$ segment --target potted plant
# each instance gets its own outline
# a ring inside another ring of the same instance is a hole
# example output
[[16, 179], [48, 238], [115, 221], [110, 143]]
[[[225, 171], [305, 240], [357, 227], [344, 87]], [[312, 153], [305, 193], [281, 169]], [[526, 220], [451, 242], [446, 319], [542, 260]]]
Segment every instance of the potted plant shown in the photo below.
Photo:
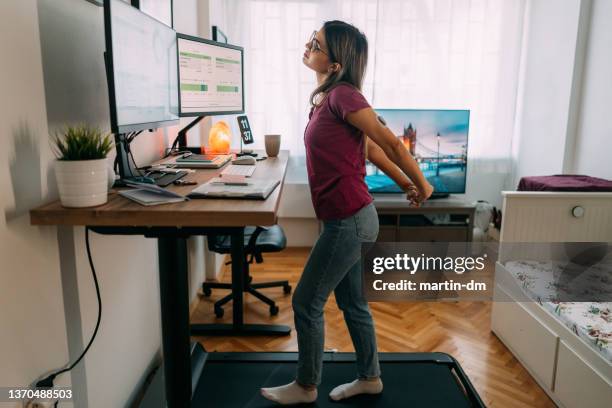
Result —
[[107, 202], [108, 196], [108, 167], [106, 157], [113, 147], [113, 143], [110, 134], [105, 134], [98, 128], [82, 124], [74, 126], [67, 126], [54, 134], [52, 143], [57, 159], [55, 170], [61, 203], [65, 207], [88, 207], [101, 205]]

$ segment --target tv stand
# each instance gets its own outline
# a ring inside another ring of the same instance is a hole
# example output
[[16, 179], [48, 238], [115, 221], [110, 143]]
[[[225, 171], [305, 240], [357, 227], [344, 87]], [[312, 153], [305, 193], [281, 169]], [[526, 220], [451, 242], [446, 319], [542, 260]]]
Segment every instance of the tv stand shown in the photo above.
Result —
[[446, 193], [433, 193], [429, 198], [429, 200], [441, 199], [445, 199], [450, 197], [450, 194]]
[[411, 207], [404, 194], [391, 195], [387, 194], [374, 194], [374, 204], [378, 212], [380, 225], [378, 241], [383, 242], [467, 242], [472, 241], [475, 206], [465, 201], [451, 197], [441, 198], [424, 202], [421, 207]]

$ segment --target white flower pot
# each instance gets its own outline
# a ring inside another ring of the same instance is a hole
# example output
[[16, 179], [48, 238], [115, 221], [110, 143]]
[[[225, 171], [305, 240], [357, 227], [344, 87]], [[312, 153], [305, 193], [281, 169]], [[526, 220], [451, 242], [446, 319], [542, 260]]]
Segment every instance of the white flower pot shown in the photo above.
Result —
[[108, 198], [108, 167], [106, 159], [98, 159], [96, 160], [69, 161], [57, 160], [55, 170], [59, 193], [62, 206], [76, 208], [98, 206], [106, 203]]

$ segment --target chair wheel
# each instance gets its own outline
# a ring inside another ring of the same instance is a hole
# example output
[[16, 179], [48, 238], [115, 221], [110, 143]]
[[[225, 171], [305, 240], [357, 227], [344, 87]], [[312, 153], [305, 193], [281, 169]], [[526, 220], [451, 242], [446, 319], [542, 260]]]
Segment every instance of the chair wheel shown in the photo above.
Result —
[[215, 307], [215, 311], [214, 311], [217, 318], [222, 318], [224, 315], [224, 309], [220, 307]]
[[203, 287], [203, 292], [204, 296], [209, 297], [210, 297], [212, 292], [210, 288], [208, 287]]
[[290, 294], [292, 289], [291, 285], [285, 285], [283, 288], [283, 292], [286, 294]]
[[275, 305], [271, 305], [273, 306], [270, 306], [270, 314], [271, 316], [275, 316], [278, 315], [279, 311], [279, 307]]

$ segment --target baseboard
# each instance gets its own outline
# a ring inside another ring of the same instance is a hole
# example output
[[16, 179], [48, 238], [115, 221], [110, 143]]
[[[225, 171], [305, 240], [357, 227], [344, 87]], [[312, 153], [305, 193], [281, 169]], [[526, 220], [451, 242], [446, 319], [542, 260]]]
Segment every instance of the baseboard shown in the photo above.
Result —
[[129, 405], [129, 408], [166, 408], [165, 395], [165, 388], [163, 371], [161, 361], [159, 365], [149, 372], [145, 384], [141, 387], [140, 398]]
[[[149, 366], [143, 379], [136, 388], [130, 403], [126, 404], [126, 407], [133, 408], [161, 408], [165, 407], [164, 399], [165, 399], [163, 378], [162, 371], [162, 363], [161, 350], [154, 357]], [[201, 292], [199, 290], [198, 293], [190, 303], [189, 308], [189, 316], [192, 317], [198, 306]]]
[[[128, 402], [125, 406], [129, 408], [161, 408], [165, 406], [163, 392], [164, 388], [163, 379], [163, 375], [161, 375], [162, 358], [161, 348], [154, 356], [147, 368], [142, 378], [133, 392]], [[152, 401], [160, 400], [162, 405], [154, 405]], [[158, 395], [160, 388], [160, 380], [161, 384], [162, 397], [158, 399]]]

